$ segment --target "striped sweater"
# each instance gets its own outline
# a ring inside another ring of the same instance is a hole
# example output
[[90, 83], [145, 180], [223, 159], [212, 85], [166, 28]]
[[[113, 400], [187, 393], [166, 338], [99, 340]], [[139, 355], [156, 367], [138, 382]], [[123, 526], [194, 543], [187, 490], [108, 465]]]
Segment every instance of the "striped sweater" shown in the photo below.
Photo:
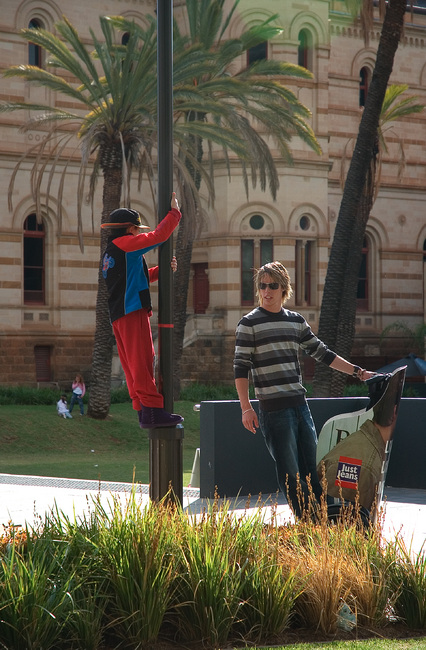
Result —
[[337, 355], [315, 336], [306, 320], [298, 313], [282, 308], [280, 312], [272, 313], [259, 306], [241, 319], [237, 326], [234, 365], [234, 378], [248, 378], [251, 370], [256, 396], [259, 400], [259, 405], [262, 410], [271, 411], [304, 404], [306, 391], [303, 385], [299, 361], [299, 349], [316, 359], [330, 365]]

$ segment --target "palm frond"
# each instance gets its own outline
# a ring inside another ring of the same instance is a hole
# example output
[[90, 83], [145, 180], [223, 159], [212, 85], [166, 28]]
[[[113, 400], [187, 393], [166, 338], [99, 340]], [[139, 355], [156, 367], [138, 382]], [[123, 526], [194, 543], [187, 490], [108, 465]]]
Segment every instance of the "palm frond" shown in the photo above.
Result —
[[211, 141], [223, 147], [229, 148], [237, 155], [242, 158], [248, 158], [248, 153], [246, 144], [239, 134], [226, 127], [222, 127], [219, 131], [215, 124], [209, 122], [195, 121], [175, 122], [174, 129], [175, 138], [181, 141], [181, 147], [189, 134]]
[[[56, 144], [53, 141], [53, 137], [50, 138], [51, 148], [49, 159], [51, 163], [46, 190], [46, 210], [48, 210], [51, 193], [51, 187], [55, 177], [55, 175], [59, 161], [62, 160], [65, 151], [73, 137], [71, 134], [64, 134], [57, 138]], [[61, 234], [61, 224], [59, 224], [59, 234]]]
[[301, 66], [286, 62], [266, 59], [253, 62], [251, 66], [242, 71], [239, 76], [254, 76], [256, 75], [264, 77], [274, 76], [285, 77], [293, 77], [303, 79], [313, 79], [313, 73]]
[[[214, 201], [214, 162], [219, 150], [229, 173], [231, 151], [241, 166], [243, 183], [248, 193], [249, 181], [276, 196], [278, 180], [274, 157], [277, 151], [286, 164], [293, 163], [289, 143], [296, 136], [318, 153], [320, 148], [309, 122], [310, 112], [283, 82], [287, 79], [309, 79], [313, 76], [305, 69], [288, 63], [266, 60], [234, 71], [235, 59], [252, 46], [275, 37], [281, 31], [274, 16], [247, 30], [238, 39], [226, 39], [224, 35], [238, 4], [238, 0], [225, 11], [225, 0], [185, 0], [190, 34], [183, 34], [175, 23], [174, 58], [174, 117], [175, 167], [181, 183], [186, 183], [188, 199], [199, 214], [201, 209], [197, 196], [199, 179], [204, 183], [210, 199]], [[42, 30], [26, 30], [23, 36], [46, 49], [49, 64], [69, 74], [63, 76], [30, 66], [16, 66], [5, 72], [10, 76], [18, 76], [69, 97], [81, 104], [83, 111], [79, 115], [50, 106], [20, 102], [2, 103], [0, 110], [28, 110], [38, 114], [25, 123], [24, 128], [49, 129], [49, 134], [43, 145], [28, 155], [37, 155], [32, 183], [33, 193], [40, 197], [43, 177], [47, 174], [47, 192], [50, 196], [56, 168], [65, 155], [71, 160], [77, 149], [69, 151], [76, 134], [81, 157], [78, 186], [77, 209], [79, 238], [82, 244], [81, 217], [85, 183], [90, 166], [89, 201], [92, 205], [92, 229], [93, 225], [93, 199], [98, 173], [108, 167], [119, 169], [125, 190], [133, 168], [138, 168], [138, 188], [146, 176], [153, 192], [156, 167], [154, 162], [157, 143], [157, 75], [155, 19], [146, 16], [144, 27], [120, 16], [100, 17], [102, 40], [91, 30], [92, 49], [84, 43], [71, 23], [65, 18], [56, 25], [59, 37]], [[62, 218], [61, 200], [66, 180], [66, 161], [60, 175], [58, 194], [58, 221]], [[121, 44], [116, 31], [129, 34], [126, 46]], [[11, 188], [17, 175], [13, 175]]]
[[389, 86], [386, 92], [381, 114], [380, 121], [381, 126], [399, 119], [413, 114], [422, 112], [424, 109], [424, 105], [417, 102], [419, 96], [408, 96], [396, 102], [396, 99], [406, 90], [406, 86]]
[[[83, 105], [90, 105], [90, 100], [86, 98], [83, 94], [60, 77], [47, 71], [35, 66], [25, 65], [13, 66], [5, 70], [3, 74], [6, 77], [15, 77], [22, 78], [31, 83], [48, 88], [54, 92], [61, 93], [72, 98]], [[50, 110], [54, 112], [53, 106]], [[12, 108], [9, 110], [17, 110]]]
[[[385, 135], [389, 128], [390, 124], [402, 118], [407, 117], [424, 111], [424, 104], [417, 103], [418, 96], [409, 96], [398, 100], [401, 96], [409, 87], [405, 84], [393, 84], [388, 86], [382, 106], [379, 122], [378, 134], [380, 146], [386, 153], [388, 150]], [[403, 153], [403, 148], [399, 150]]]
[[[64, 17], [64, 20], [56, 24], [56, 28], [63, 37], [65, 41], [71, 45], [72, 49], [67, 56], [62, 53], [59, 58], [62, 63], [67, 65], [67, 69], [82, 83], [86, 86], [87, 90], [95, 86], [101, 97], [103, 89], [99, 79], [97, 70], [93, 60], [79, 36], [76, 30], [69, 20]], [[82, 61], [88, 72], [87, 74], [80, 63], [78, 59]], [[70, 52], [75, 52], [75, 56]]]
[[272, 40], [274, 37], [278, 36], [282, 33], [283, 29], [281, 26], [277, 26], [270, 24], [278, 19], [278, 14], [274, 14], [264, 21], [262, 23], [252, 26], [241, 34], [240, 38], [244, 52], [245, 51], [263, 42]]
[[426, 334], [426, 324], [424, 323], [419, 324], [413, 328], [406, 321], [396, 321], [383, 328], [380, 338], [380, 342], [384, 342], [382, 341], [393, 332], [401, 333], [404, 335], [421, 349], [424, 349]]

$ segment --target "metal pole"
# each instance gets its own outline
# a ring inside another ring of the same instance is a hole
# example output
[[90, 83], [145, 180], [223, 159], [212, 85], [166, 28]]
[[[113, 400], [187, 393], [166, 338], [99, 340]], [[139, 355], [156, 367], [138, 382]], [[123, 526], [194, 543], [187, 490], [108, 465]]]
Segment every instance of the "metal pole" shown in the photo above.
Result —
[[[158, 83], [157, 106], [158, 134], [158, 223], [162, 220], [169, 210], [173, 184], [173, 12], [173, 0], [157, 0], [157, 67]], [[150, 450], [150, 494], [152, 499], [160, 500], [168, 494], [170, 485], [173, 491], [170, 498], [181, 503], [183, 498], [183, 437], [184, 431], [182, 425], [174, 427], [153, 429], [149, 431]], [[173, 252], [173, 241], [172, 237], [159, 248], [159, 303], [158, 316], [159, 338], [159, 389], [164, 397], [164, 406], [169, 412], [173, 412], [173, 287], [170, 263]]]

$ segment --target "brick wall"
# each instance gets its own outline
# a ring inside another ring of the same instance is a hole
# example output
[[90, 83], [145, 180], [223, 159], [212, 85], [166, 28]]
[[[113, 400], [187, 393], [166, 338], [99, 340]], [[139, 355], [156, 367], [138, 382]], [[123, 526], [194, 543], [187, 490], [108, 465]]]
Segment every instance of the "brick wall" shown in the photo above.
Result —
[[182, 356], [181, 369], [181, 376], [186, 382], [211, 383], [233, 383], [233, 361], [235, 340], [235, 336], [222, 335], [217, 337], [205, 336], [199, 336], [197, 340], [185, 348]]
[[0, 377], [0, 384], [37, 386], [37, 381], [35, 351], [35, 346], [49, 347], [50, 356], [50, 381], [59, 383], [60, 387], [67, 388], [77, 373], [81, 373], [86, 380], [88, 379], [91, 363], [93, 344], [93, 338], [89, 336], [51, 336], [47, 337], [26, 335], [10, 335], [0, 337], [0, 363], [2, 370]]

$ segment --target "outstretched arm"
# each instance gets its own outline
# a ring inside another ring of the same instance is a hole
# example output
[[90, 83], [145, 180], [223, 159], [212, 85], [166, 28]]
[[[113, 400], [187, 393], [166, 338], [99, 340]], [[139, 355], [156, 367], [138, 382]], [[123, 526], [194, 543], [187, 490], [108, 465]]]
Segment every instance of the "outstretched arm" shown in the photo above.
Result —
[[330, 365], [330, 367], [336, 370], [341, 372], [358, 378], [359, 380], [364, 381], [373, 377], [376, 373], [363, 369], [347, 361], [343, 358], [337, 355], [333, 361]]
[[181, 214], [179, 209], [179, 205], [175, 194], [173, 191], [171, 202], [171, 209], [153, 231], [145, 233], [131, 232], [134, 236], [130, 237], [126, 236], [117, 238], [114, 243], [126, 252], [141, 250], [145, 252], [154, 248], [163, 243], [167, 240], [178, 225], [181, 218]]

